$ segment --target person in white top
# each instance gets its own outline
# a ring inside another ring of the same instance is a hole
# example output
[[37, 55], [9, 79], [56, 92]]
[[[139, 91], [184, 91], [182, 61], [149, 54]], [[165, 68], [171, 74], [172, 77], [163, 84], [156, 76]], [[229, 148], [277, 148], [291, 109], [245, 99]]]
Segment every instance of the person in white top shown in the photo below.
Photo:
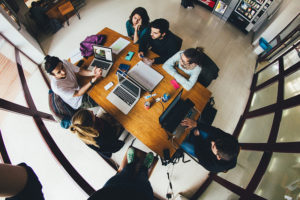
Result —
[[[101, 77], [102, 73], [101, 69], [96, 67], [91, 71], [80, 68], [65, 60], [63, 61], [56, 57], [47, 55], [45, 58], [46, 62], [45, 63], [45, 67], [46, 71], [50, 74], [51, 87], [54, 93], [60, 96], [64, 102], [70, 105], [73, 109], [94, 107], [98, 106], [86, 93], [91, 86], [93, 86], [96, 81]], [[88, 76], [92, 77], [90, 81], [81, 87], [79, 86], [76, 74], [83, 76]]]
[[[167, 72], [172, 76], [173, 76], [178, 83], [181, 84], [184, 89], [189, 90], [194, 86], [198, 79], [198, 77], [201, 72], [202, 68], [201, 64], [203, 59], [203, 49], [202, 47], [198, 47], [196, 48], [191, 48], [187, 49], [184, 51], [179, 51], [165, 62], [162, 67]], [[179, 73], [178, 74], [178, 68], [190, 77], [186, 78]]]

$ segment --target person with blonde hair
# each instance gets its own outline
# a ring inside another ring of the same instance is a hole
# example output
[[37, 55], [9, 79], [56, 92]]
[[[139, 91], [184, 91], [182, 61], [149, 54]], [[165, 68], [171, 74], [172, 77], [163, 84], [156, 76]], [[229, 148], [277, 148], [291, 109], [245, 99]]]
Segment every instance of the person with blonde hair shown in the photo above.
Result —
[[93, 112], [85, 109], [81, 109], [74, 114], [72, 118], [72, 124], [70, 127], [70, 131], [75, 134], [85, 143], [99, 154], [107, 157], [111, 157], [112, 153], [119, 151], [124, 145], [124, 141], [118, 140], [118, 135], [123, 129], [121, 125], [114, 119], [109, 115], [105, 113], [100, 117], [96, 117]]

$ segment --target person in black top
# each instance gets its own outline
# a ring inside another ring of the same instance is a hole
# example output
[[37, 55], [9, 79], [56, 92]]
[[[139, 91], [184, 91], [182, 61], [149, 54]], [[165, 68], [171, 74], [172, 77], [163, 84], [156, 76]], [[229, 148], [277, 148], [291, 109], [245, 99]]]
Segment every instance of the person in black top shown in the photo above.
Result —
[[236, 138], [220, 129], [211, 126], [204, 123], [198, 123], [190, 119], [184, 119], [181, 123], [181, 125], [192, 129], [186, 141], [182, 143], [181, 147], [187, 152], [198, 158], [199, 163], [207, 170], [215, 173], [219, 172], [223, 172], [235, 167], [237, 162], [237, 157], [239, 153], [239, 144]]
[[127, 152], [127, 159], [128, 163], [122, 171], [111, 178], [107, 181], [104, 187], [95, 192], [92, 196], [87, 199], [90, 200], [119, 200], [123, 199], [126, 200], [153, 200], [153, 190], [151, 185], [148, 179], [148, 170], [152, 164], [154, 157], [153, 153], [151, 152], [148, 153], [145, 158], [143, 164], [139, 169], [137, 173], [135, 171], [135, 165], [137, 165], [137, 159], [134, 159], [134, 148], [129, 148]]
[[42, 190], [42, 186], [37, 176], [31, 167], [23, 163], [21, 163], [17, 165], [5, 164], [0, 164], [0, 197], [7, 197], [4, 199], [9, 200], [45, 200]]
[[91, 148], [101, 155], [109, 158], [114, 153], [120, 150], [124, 145], [124, 141], [118, 140], [119, 133], [124, 129], [116, 120], [106, 113], [102, 114], [99, 118], [95, 116], [91, 110], [81, 109], [74, 114], [72, 118], [72, 124], [70, 127], [70, 131], [75, 134], [85, 143]]
[[[169, 22], [166, 20], [161, 18], [155, 20], [150, 23], [151, 32], [150, 34], [146, 34], [140, 39], [139, 46], [139, 52], [138, 54], [141, 59], [146, 63], [151, 65], [152, 64], [161, 64], [163, 63], [177, 52], [180, 50], [182, 43], [182, 39], [177, 36], [170, 31], [169, 28]], [[153, 59], [152, 59], [145, 57], [146, 52], [150, 47], [152, 51], [160, 56]]]

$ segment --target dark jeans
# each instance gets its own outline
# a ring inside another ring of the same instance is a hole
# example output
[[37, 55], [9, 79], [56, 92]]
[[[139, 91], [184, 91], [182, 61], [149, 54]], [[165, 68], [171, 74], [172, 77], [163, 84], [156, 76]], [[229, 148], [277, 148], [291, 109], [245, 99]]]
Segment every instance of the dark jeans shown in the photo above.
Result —
[[149, 199], [153, 199], [153, 191], [150, 183], [148, 179], [148, 170], [143, 164], [136, 175], [134, 175], [135, 165], [134, 163], [129, 163], [131, 164], [127, 164], [125, 168], [119, 173], [114, 176], [108, 180], [104, 186], [104, 188], [107, 187], [115, 186], [120, 185], [125, 186], [129, 188], [134, 188], [138, 190], [143, 192]]

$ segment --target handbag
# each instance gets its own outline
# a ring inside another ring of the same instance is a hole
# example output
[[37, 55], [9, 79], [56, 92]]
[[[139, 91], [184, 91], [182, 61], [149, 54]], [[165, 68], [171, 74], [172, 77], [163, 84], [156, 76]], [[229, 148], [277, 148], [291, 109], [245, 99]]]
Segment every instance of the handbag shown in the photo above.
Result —
[[93, 46], [96, 45], [101, 45], [105, 43], [106, 37], [107, 36], [103, 35], [99, 34], [101, 35], [92, 35], [85, 38], [85, 40], [80, 43], [80, 47], [81, 55], [85, 57], [89, 57], [89, 56], [93, 55]]
[[211, 97], [205, 107], [201, 113], [200, 118], [199, 116], [198, 122], [206, 123], [207, 124], [212, 125], [213, 122], [215, 118], [217, 111], [214, 107], [215, 104], [214, 97]]

